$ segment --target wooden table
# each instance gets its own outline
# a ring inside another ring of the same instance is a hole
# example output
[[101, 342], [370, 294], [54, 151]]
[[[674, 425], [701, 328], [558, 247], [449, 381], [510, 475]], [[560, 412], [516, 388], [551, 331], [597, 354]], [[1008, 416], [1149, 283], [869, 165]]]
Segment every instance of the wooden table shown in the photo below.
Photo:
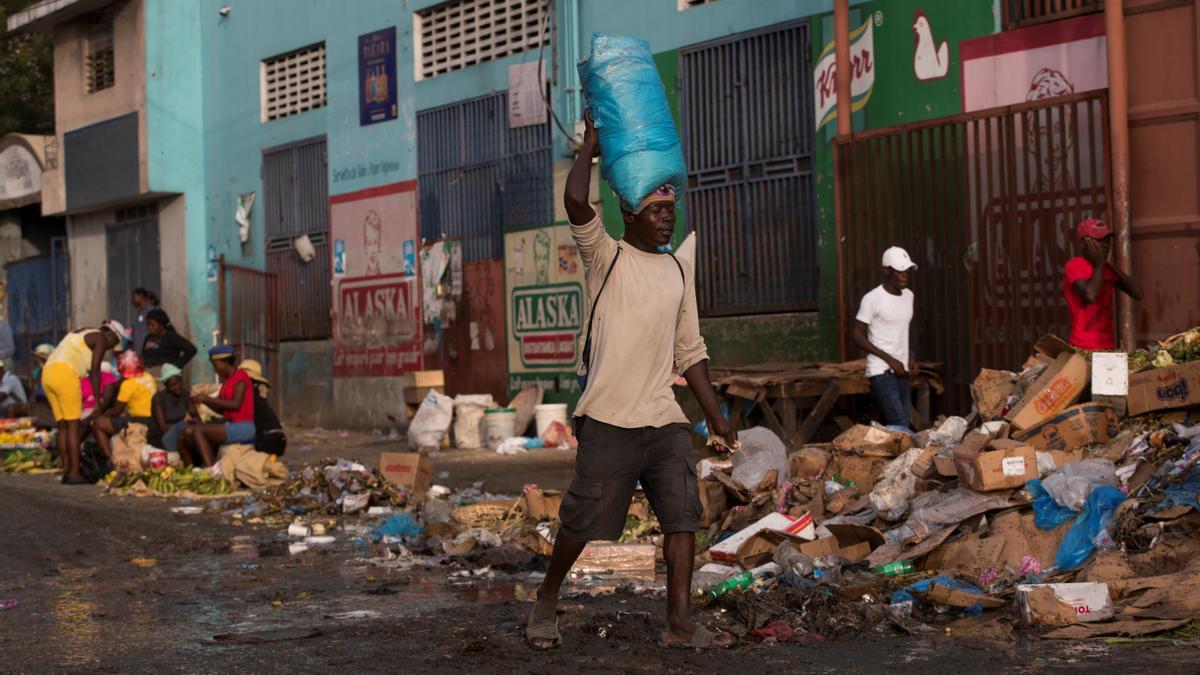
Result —
[[[737, 367], [712, 367], [710, 375], [713, 383], [729, 403], [732, 422], [736, 429], [742, 420], [742, 409], [745, 401], [754, 401], [763, 412], [765, 425], [780, 436], [791, 451], [808, 442], [821, 426], [836, 403], [842, 397], [869, 393], [869, 385], [864, 373], [865, 359], [840, 363], [768, 363]], [[930, 422], [931, 391], [942, 392], [943, 388], [937, 372], [940, 363], [920, 363], [917, 373], [910, 375], [910, 384], [916, 395], [913, 417], [914, 428], [926, 428]], [[801, 422], [800, 412], [806, 409], [808, 413]]]

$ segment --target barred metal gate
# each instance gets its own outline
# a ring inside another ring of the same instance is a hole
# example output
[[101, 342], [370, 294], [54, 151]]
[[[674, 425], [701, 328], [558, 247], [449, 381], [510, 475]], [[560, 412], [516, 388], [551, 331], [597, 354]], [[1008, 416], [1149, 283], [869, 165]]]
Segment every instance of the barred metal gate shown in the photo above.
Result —
[[466, 262], [503, 258], [503, 233], [514, 227], [545, 225], [553, 221], [554, 203], [550, 123], [509, 128], [507, 91], [420, 112], [417, 116], [420, 237], [426, 240], [462, 238]]
[[817, 245], [812, 158], [812, 84], [807, 21], [799, 21], [681, 49], [680, 81], [683, 147], [688, 167], [687, 218], [698, 235], [698, 303], [705, 315], [728, 315], [816, 308], [818, 284]]
[[[219, 327], [221, 339], [235, 347], [241, 358], [258, 360], [264, 369], [264, 374], [273, 383], [279, 382], [279, 286], [277, 274], [237, 265], [227, 264], [222, 255], [219, 261], [218, 293], [219, 297]], [[272, 403], [278, 406], [278, 386], [271, 389]]]
[[[1109, 199], [1108, 115], [1106, 92], [1099, 91], [866, 132], [836, 144], [844, 219], [842, 249], [843, 307], [849, 323], [862, 295], [881, 281], [880, 253], [891, 244], [906, 247], [920, 267], [912, 282], [917, 304], [911, 344], [921, 360], [942, 362], [947, 402], [955, 411], [969, 408], [968, 386], [980, 367], [1017, 369], [1030, 352], [1034, 341], [1044, 333], [1067, 334], [1069, 318], [1062, 289], [1062, 266], [1077, 251], [1073, 228], [1080, 219], [1092, 214], [1107, 218]], [[858, 350], [847, 340], [848, 354]]]
[[137, 288], [144, 288], [156, 293], [161, 292], [161, 267], [159, 226], [154, 205], [144, 205], [117, 210], [115, 223], [108, 226], [106, 233], [107, 287], [107, 316], [119, 320], [129, 327], [136, 323], [137, 313], [131, 302], [132, 291]]
[[[332, 295], [326, 145], [324, 136], [263, 150], [262, 168], [267, 270], [277, 276], [280, 285], [277, 336], [284, 340], [308, 340], [329, 338], [332, 331], [330, 314]], [[317, 252], [310, 262], [303, 261], [293, 243], [300, 236], [307, 236]]]

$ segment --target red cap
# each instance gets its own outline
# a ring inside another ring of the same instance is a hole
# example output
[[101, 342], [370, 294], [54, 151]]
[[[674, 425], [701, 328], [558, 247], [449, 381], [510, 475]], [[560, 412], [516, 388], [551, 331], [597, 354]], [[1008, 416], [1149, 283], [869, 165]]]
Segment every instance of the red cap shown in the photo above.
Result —
[[1085, 238], [1102, 239], [1112, 234], [1112, 230], [1100, 219], [1093, 217], [1089, 217], [1081, 221], [1077, 227], [1077, 236], [1081, 239]]

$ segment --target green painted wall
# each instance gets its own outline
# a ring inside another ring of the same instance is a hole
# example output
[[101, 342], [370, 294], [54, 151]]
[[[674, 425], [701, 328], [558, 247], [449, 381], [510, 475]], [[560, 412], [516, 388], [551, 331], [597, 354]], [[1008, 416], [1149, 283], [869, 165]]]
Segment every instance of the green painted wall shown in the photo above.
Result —
[[[958, 44], [961, 40], [992, 34], [996, 25], [996, 11], [992, 0], [881, 0], [851, 8], [851, 30], [861, 26], [868, 20], [872, 22], [874, 49], [874, 84], [866, 106], [852, 117], [852, 126], [856, 132], [957, 114], [961, 112], [961, 83]], [[818, 331], [835, 357], [838, 347], [837, 256], [833, 193], [833, 139], [836, 134], [836, 118], [816, 132], [814, 151], [820, 278], [819, 302], [820, 316]], [[914, 73], [915, 33], [913, 27], [918, 11], [924, 13], [932, 29], [935, 44], [947, 42], [950, 64], [945, 78], [921, 81]], [[825, 45], [833, 39], [832, 13], [811, 19], [811, 43], [814, 65]], [[859, 299], [847, 297], [847, 316], [851, 315]]]

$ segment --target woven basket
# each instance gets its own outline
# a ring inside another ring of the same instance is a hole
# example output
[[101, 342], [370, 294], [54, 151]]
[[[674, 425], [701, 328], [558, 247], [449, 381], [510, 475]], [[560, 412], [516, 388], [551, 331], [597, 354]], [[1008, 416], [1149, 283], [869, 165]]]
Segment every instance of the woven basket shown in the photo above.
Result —
[[457, 508], [452, 513], [452, 519], [459, 529], [498, 529], [517, 521], [521, 518], [519, 507], [520, 499], [509, 502], [489, 502], [474, 504]]

